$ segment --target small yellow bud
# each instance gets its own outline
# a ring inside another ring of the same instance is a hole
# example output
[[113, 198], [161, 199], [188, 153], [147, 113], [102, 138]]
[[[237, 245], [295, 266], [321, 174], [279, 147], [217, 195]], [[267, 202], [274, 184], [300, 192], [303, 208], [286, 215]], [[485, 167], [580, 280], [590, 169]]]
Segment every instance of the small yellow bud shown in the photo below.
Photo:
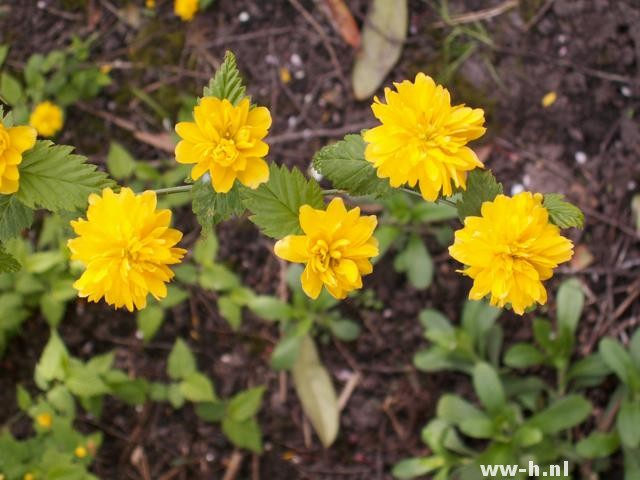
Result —
[[557, 99], [557, 95], [555, 91], [551, 91], [546, 94], [543, 97], [541, 101], [542, 106], [545, 108], [549, 107], [554, 104]]
[[291, 80], [291, 74], [288, 68], [282, 66], [279, 70], [279, 74], [281, 82], [285, 84], [289, 83]]
[[111, 64], [107, 63], [100, 66], [100, 72], [105, 75], [110, 73], [112, 69], [113, 68]]
[[35, 476], [34, 475], [30, 473], [26, 473], [23, 478], [23, 480], [35, 480]]
[[87, 455], [87, 449], [83, 446], [78, 446], [75, 450], [74, 452], [75, 456], [81, 459], [86, 457]]
[[147, 9], [153, 9], [156, 7], [156, 3], [155, 0], [146, 0], [145, 5]]
[[39, 426], [46, 429], [50, 428], [52, 424], [52, 415], [46, 412], [38, 415], [37, 414], [36, 420]]

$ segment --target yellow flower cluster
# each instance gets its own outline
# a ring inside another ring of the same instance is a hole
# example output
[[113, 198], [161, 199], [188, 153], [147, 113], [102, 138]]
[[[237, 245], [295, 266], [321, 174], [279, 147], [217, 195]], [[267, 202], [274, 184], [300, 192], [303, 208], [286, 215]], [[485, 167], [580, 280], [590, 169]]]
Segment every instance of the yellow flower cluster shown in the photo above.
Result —
[[74, 285], [81, 297], [86, 297], [93, 303], [104, 297], [107, 303], [118, 308], [125, 307], [130, 311], [145, 308], [149, 292], [157, 299], [163, 299], [167, 294], [166, 283], [175, 275], [167, 265], [179, 263], [187, 250], [175, 247], [182, 237], [182, 232], [169, 227], [171, 218], [171, 210], [156, 210], [156, 193], [149, 191], [136, 195], [128, 188], [123, 188], [118, 194], [106, 187], [101, 196], [94, 194], [90, 195], [87, 217], [70, 223], [78, 237], [69, 240], [68, 246], [72, 253], [71, 259], [80, 260], [87, 268]]
[[39, 135], [43, 137], [52, 137], [58, 133], [62, 128], [63, 124], [63, 112], [61, 108], [49, 101], [45, 101], [37, 105], [31, 114], [29, 120], [29, 124], [36, 129]]
[[199, 6], [199, 0], [175, 0], [174, 5], [174, 11], [175, 15], [179, 17], [184, 21], [191, 21], [194, 17], [198, 10]]
[[6, 128], [0, 120], [0, 194], [11, 194], [17, 192], [19, 188], [19, 172], [18, 167], [22, 161], [22, 154], [34, 147], [36, 141], [37, 133], [34, 128], [26, 126], [19, 126]]
[[378, 221], [375, 216], [361, 216], [359, 207], [347, 211], [341, 198], [336, 198], [331, 201], [326, 210], [315, 209], [308, 205], [301, 206], [299, 214], [300, 225], [304, 235], [290, 235], [278, 241], [275, 246], [276, 255], [288, 261], [306, 264], [305, 269], [301, 277], [302, 288], [308, 296], [314, 299], [318, 297], [324, 285], [328, 292], [337, 299], [344, 299], [350, 291], [362, 287], [362, 276], [371, 273], [373, 269], [370, 258], [378, 255], [378, 243], [373, 233]]
[[216, 192], [225, 193], [231, 189], [236, 179], [249, 188], [254, 189], [269, 179], [269, 167], [263, 158], [268, 154], [269, 146], [263, 140], [271, 125], [271, 116], [269, 110], [264, 107], [251, 108], [249, 98], [243, 98], [236, 107], [225, 99], [221, 100], [214, 97], [205, 97], [194, 109], [194, 122], [181, 122], [176, 125], [176, 131], [182, 139], [175, 148], [176, 161], [185, 164], [195, 164], [190, 175], [195, 181], [208, 172], [210, 176], [212, 185]]
[[418, 73], [414, 82], [406, 81], [395, 84], [396, 91], [385, 88], [386, 105], [376, 97], [372, 109], [376, 118], [380, 120], [380, 125], [365, 132], [363, 138], [368, 144], [365, 151], [365, 158], [375, 166], [379, 178], [388, 178], [392, 187], [399, 187], [406, 184], [413, 188], [417, 183], [424, 200], [435, 201], [440, 193], [448, 197], [453, 193], [452, 182], [456, 187], [465, 188], [467, 172], [483, 165], [473, 151], [465, 144], [484, 135], [484, 112], [480, 109], [474, 109], [461, 105], [452, 106], [449, 92], [423, 73]]
[[470, 216], [465, 219], [464, 227], [455, 233], [455, 242], [449, 249], [451, 256], [467, 266], [462, 272], [475, 280], [469, 295], [470, 299], [479, 300], [490, 294], [490, 304], [502, 307], [509, 303], [517, 314], [523, 314], [526, 309], [536, 303], [546, 304], [547, 294], [542, 282], [552, 277], [554, 268], [570, 259], [573, 254], [573, 243], [561, 235], [558, 227], [550, 223], [548, 213], [542, 204], [542, 195], [523, 192], [511, 198], [500, 194], [492, 202], [483, 202], [481, 216]]

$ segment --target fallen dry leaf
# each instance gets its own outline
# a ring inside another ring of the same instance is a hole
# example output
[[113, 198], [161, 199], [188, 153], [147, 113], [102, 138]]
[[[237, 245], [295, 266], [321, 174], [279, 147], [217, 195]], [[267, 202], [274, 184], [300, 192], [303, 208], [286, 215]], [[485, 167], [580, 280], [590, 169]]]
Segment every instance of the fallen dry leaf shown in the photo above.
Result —
[[361, 43], [361, 38], [360, 31], [354, 18], [348, 7], [343, 0], [321, 0], [322, 9], [330, 21], [335, 30], [337, 31], [345, 42], [354, 48], [359, 48]]
[[365, 25], [362, 32], [362, 44], [354, 65], [352, 79], [355, 99], [361, 100], [370, 98], [386, 77], [401, 55], [404, 40], [406, 39], [408, 22], [408, 9], [407, 0], [390, 1], [386, 0], [373, 0], [370, 7]]
[[592, 264], [594, 260], [594, 256], [589, 250], [587, 246], [583, 244], [580, 244], [575, 247], [574, 255], [570, 262], [571, 267], [574, 271], [578, 271], [582, 270], [586, 268]]

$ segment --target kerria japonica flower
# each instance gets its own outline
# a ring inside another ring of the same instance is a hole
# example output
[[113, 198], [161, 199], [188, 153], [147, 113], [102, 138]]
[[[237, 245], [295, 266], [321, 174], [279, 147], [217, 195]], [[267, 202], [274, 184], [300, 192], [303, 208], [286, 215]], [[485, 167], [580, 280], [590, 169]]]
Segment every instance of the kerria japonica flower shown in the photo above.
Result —
[[48, 101], [37, 104], [29, 118], [29, 124], [36, 129], [39, 135], [43, 137], [52, 137], [58, 133], [62, 128], [64, 122], [62, 109], [53, 103]]
[[407, 80], [394, 84], [396, 91], [385, 87], [385, 104], [375, 97], [372, 109], [375, 116], [382, 124], [365, 132], [363, 137], [366, 142], [365, 157], [375, 167], [378, 177], [389, 179], [391, 186], [398, 187], [405, 185], [413, 187], [418, 184], [422, 197], [428, 201], [435, 201], [439, 195], [450, 196], [453, 192], [452, 185], [465, 189], [467, 172], [483, 165], [473, 150], [465, 145], [485, 134], [483, 109], [474, 109], [461, 105], [452, 106], [449, 91], [422, 73], [418, 73], [413, 83]]
[[80, 296], [96, 303], [102, 298], [109, 304], [117, 308], [126, 307], [129, 311], [145, 308], [149, 292], [158, 300], [167, 296], [166, 283], [175, 276], [169, 266], [180, 262], [187, 250], [175, 247], [182, 237], [181, 231], [170, 228], [171, 210], [156, 210], [157, 200], [155, 192], [149, 191], [136, 195], [130, 188], [122, 188], [119, 193], [115, 193], [108, 187], [100, 195], [90, 194], [87, 218], [70, 222], [77, 236], [67, 242], [72, 254], [70, 259], [82, 261], [86, 268], [83, 274], [74, 284]]
[[184, 21], [190, 21], [193, 19], [199, 8], [199, 0], [174, 0], [174, 11], [175, 15], [179, 17]]
[[323, 285], [332, 296], [338, 299], [344, 299], [350, 291], [362, 288], [362, 276], [371, 273], [373, 269], [370, 259], [378, 254], [378, 241], [373, 235], [377, 222], [376, 216], [361, 216], [359, 207], [347, 211], [342, 198], [334, 198], [325, 210], [315, 209], [308, 205], [302, 206], [299, 211], [299, 219], [304, 235], [290, 235], [278, 241], [275, 246], [275, 254], [286, 261], [306, 264], [301, 278], [301, 282], [304, 292], [314, 300], [320, 295]]
[[18, 166], [22, 163], [24, 153], [34, 147], [36, 141], [37, 133], [34, 128], [27, 126], [5, 127], [0, 119], [0, 194], [11, 194], [17, 192], [19, 188], [19, 171]]
[[176, 161], [185, 164], [195, 164], [191, 172], [191, 177], [196, 180], [209, 172], [213, 188], [217, 193], [225, 193], [231, 190], [236, 179], [245, 186], [254, 189], [269, 179], [269, 168], [264, 158], [269, 150], [268, 144], [263, 141], [271, 125], [271, 115], [266, 107], [251, 108], [249, 98], [244, 98], [235, 106], [225, 99], [221, 100], [214, 97], [204, 97], [194, 109], [194, 122], [181, 122], [176, 125], [176, 132], [182, 139], [175, 148]]
[[455, 232], [455, 242], [449, 249], [451, 256], [466, 266], [461, 272], [473, 279], [473, 286], [469, 295], [469, 299], [478, 300], [490, 295], [490, 304], [502, 307], [509, 304], [518, 315], [536, 303], [545, 304], [547, 300], [547, 292], [542, 282], [552, 277], [553, 271], [558, 265], [571, 259], [573, 252], [573, 243], [561, 235], [559, 227], [550, 223], [548, 211], [543, 205], [543, 196], [538, 193], [523, 192], [511, 197], [499, 194], [493, 201], [483, 202], [480, 216], [470, 216], [465, 219], [463, 228]]

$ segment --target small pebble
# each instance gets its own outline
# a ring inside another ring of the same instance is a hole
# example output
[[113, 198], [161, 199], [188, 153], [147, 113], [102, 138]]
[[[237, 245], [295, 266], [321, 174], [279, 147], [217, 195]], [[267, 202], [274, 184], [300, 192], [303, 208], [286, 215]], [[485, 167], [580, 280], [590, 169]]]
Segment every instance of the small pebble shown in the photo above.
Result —
[[633, 191], [636, 189], [637, 185], [638, 184], [634, 181], [632, 180], [627, 183], [627, 188], [629, 191]]
[[41, 0], [37, 2], [37, 7], [40, 9], [45, 9], [46, 7], [47, 6], [45, 1]]
[[298, 123], [298, 118], [295, 116], [289, 116], [287, 120], [287, 123], [290, 128], [291, 128], [295, 127]]
[[213, 462], [215, 459], [215, 455], [212, 453], [207, 453], [205, 457], [205, 458], [207, 462]]
[[222, 363], [229, 364], [232, 362], [232, 356], [229, 354], [223, 354], [220, 358], [220, 360]]
[[301, 58], [299, 54], [295, 53], [293, 53], [290, 58], [291, 64], [298, 67], [301, 66], [302, 66], [303, 63]]
[[567, 47], [563, 46], [559, 49], [558, 54], [561, 57], [567, 56], [566, 55], [568, 51]]
[[523, 176], [522, 182], [525, 187], [529, 187], [531, 184], [531, 179], [529, 175], [528, 174]]
[[515, 183], [511, 188], [511, 194], [512, 196], [517, 194], [523, 192], [525, 189], [523, 185], [519, 183]]
[[265, 62], [269, 65], [278, 65], [279, 63], [278, 57], [272, 54], [267, 54], [265, 57]]
[[300, 79], [304, 78], [306, 75], [305, 71], [303, 70], [298, 70], [294, 72], [294, 78], [299, 80]]
[[575, 160], [578, 164], [582, 165], [586, 163], [588, 157], [587, 157], [586, 153], [582, 152], [583, 151], [579, 151], [575, 153]]
[[143, 340], [144, 339], [144, 335], [142, 331], [141, 330], [137, 330], [135, 333], [135, 337], [139, 340]]
[[243, 11], [238, 14], [238, 19], [241, 23], [245, 23], [249, 21], [250, 17], [249, 13], [247, 11]]
[[631, 97], [632, 92], [630, 87], [629, 87], [625, 85], [620, 88], [620, 92], [623, 96], [627, 97]]

